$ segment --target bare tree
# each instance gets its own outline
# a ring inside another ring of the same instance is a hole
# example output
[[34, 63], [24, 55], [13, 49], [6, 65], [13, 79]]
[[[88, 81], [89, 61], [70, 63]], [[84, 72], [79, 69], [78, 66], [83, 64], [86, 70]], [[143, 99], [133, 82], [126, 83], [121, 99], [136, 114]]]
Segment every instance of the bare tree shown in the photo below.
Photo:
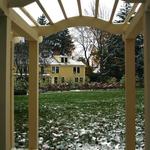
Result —
[[[107, 40], [111, 34], [107, 32], [103, 31], [102, 30], [91, 27], [78, 27], [74, 28], [74, 35], [73, 37], [75, 41], [76, 42], [81, 46], [82, 50], [84, 53], [84, 57], [86, 61], [87, 65], [93, 68], [99, 68], [100, 75], [101, 74], [105, 74], [104, 70], [105, 66], [105, 61], [108, 60], [104, 57], [106, 57], [107, 49]], [[99, 10], [98, 14], [98, 18], [105, 19], [103, 20], [108, 20], [109, 16], [109, 12], [107, 12], [102, 6]], [[91, 15], [94, 16], [95, 14], [95, 4], [92, 2], [90, 6], [89, 6], [92, 11], [93, 12], [88, 12], [88, 10], [83, 10], [85, 11], [87, 15]], [[92, 14], [89, 14], [90, 13]]]
[[[83, 58], [84, 56], [86, 65], [90, 66], [90, 61], [92, 52], [91, 51], [93, 48], [95, 44], [94, 42], [96, 41], [92, 38], [95, 38], [91, 36], [93, 36], [91, 31], [89, 27], [76, 27], [73, 31], [73, 37], [74, 41], [78, 43], [80, 46], [82, 50]], [[80, 56], [82, 56], [81, 53]]]
[[28, 69], [28, 43], [25, 39], [25, 41], [20, 41], [19, 43], [15, 44], [14, 57], [14, 61], [16, 69], [16, 72], [18, 76], [19, 74], [19, 78], [23, 78], [27, 79]]

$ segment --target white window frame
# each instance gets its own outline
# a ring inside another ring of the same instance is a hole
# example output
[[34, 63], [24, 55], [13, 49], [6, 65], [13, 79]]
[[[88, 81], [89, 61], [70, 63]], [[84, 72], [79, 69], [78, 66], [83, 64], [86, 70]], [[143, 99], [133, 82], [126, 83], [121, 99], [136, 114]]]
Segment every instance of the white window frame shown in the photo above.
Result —
[[80, 74], [80, 67], [78, 66], [74, 66], [73, 69], [73, 73], [76, 74]]
[[60, 67], [56, 66], [52, 66], [52, 73], [59, 73], [60, 69]]

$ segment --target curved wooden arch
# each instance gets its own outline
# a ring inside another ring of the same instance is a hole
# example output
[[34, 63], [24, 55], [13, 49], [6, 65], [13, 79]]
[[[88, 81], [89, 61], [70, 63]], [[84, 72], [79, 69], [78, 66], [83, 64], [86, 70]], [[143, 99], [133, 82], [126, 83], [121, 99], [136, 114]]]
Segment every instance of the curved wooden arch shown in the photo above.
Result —
[[37, 0], [8, 0], [8, 7], [23, 7], [27, 5], [36, 1]]
[[120, 34], [124, 33], [124, 32], [128, 26], [128, 24], [113, 24], [103, 20], [95, 18], [96, 17], [80, 16], [76, 16], [78, 17], [74, 17], [63, 20], [58, 22], [53, 25], [46, 26], [34, 27], [32, 28], [34, 28], [38, 31], [38, 35], [41, 36], [50, 35], [56, 33], [65, 29], [66, 28], [80, 26], [88, 26], [96, 28], [112, 33], [116, 34]]

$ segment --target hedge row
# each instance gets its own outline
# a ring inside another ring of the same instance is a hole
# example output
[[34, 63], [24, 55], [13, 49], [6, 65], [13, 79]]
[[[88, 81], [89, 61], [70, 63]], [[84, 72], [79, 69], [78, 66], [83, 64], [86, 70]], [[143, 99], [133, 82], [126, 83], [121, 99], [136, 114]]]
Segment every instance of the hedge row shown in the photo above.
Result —
[[66, 83], [62, 84], [51, 84], [46, 87], [40, 87], [40, 92], [51, 91], [61, 91], [74, 90], [78, 89], [79, 90], [89, 90], [104, 89], [110, 89], [119, 88], [123, 87], [119, 84], [121, 83], [115, 82], [117, 83], [99, 83], [95, 82], [93, 83], [77, 84], [70, 84]]

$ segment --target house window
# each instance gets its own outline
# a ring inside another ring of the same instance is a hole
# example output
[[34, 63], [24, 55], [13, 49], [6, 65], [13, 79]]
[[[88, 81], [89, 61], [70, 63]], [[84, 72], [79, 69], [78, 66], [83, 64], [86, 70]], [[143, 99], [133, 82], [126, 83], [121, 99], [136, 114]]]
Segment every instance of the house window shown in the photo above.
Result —
[[73, 73], [76, 74], [76, 73], [80, 73], [80, 67], [73, 67]]
[[64, 63], [64, 57], [61, 57], [61, 62]]
[[83, 77], [80, 77], [80, 82], [83, 83]]
[[52, 73], [55, 73], [55, 67], [52, 67]]
[[78, 78], [76, 76], [75, 81], [76, 82], [78, 82]]
[[67, 63], [68, 62], [68, 58], [66, 57], [61, 57], [61, 62], [63, 63]]
[[58, 82], [58, 77], [54, 77], [54, 83], [57, 84]]
[[75, 75], [76, 71], [76, 67], [73, 67], [73, 72]]
[[56, 67], [56, 73], [59, 73], [59, 67]]
[[52, 73], [59, 73], [59, 67], [53, 66], [52, 69]]
[[61, 79], [61, 83], [64, 83], [65, 82], [65, 78], [63, 76]]
[[77, 73], [80, 73], [80, 67], [77, 67]]
[[67, 57], [66, 59], [65, 57], [65, 63], [69, 62], [68, 61]]

